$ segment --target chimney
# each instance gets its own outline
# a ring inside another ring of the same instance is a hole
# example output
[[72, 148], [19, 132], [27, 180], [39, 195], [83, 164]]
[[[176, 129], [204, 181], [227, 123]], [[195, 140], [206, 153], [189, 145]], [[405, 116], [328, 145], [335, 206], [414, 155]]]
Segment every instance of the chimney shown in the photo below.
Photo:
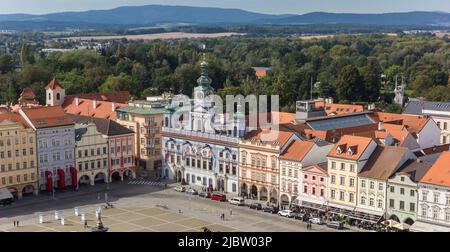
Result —
[[78, 108], [79, 104], [79, 97], [76, 97], [75, 100], [76, 105]]
[[97, 107], [97, 102], [94, 98], [93, 103], [93, 108], [96, 109]]
[[116, 105], [115, 102], [112, 102], [112, 110], [114, 113]]

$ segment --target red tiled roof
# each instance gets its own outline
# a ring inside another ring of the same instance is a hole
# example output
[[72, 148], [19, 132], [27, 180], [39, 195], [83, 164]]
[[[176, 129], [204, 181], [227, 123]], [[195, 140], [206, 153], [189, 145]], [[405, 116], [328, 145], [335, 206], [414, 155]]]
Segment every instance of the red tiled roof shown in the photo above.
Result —
[[[413, 134], [413, 133], [418, 134], [427, 123], [430, 118], [420, 115], [412, 115], [400, 114], [380, 112], [374, 112], [372, 115], [373, 119], [378, 120], [376, 121], [383, 122], [385, 129], [387, 124], [400, 125], [405, 126], [408, 131]], [[387, 127], [396, 127], [388, 125]]]
[[59, 106], [41, 106], [43, 107], [22, 108], [23, 113], [25, 114], [34, 126], [36, 128], [43, 128], [61, 126], [74, 124], [73, 120], [65, 114], [64, 110]]
[[325, 111], [327, 115], [334, 114], [338, 115], [342, 114], [346, 114], [358, 112], [362, 112], [364, 111], [364, 107], [362, 105], [346, 104], [326, 103], [323, 101], [316, 101], [314, 105], [318, 108], [324, 107]]
[[[372, 138], [348, 135], [344, 135], [340, 140], [333, 148], [328, 155], [330, 157], [343, 158], [345, 159], [358, 160], [367, 148], [372, 141], [373, 141]], [[353, 152], [354, 151], [352, 155], [348, 155], [348, 148], [352, 148]], [[341, 146], [341, 154], [338, 154], [338, 150], [337, 152], [339, 146]], [[342, 149], [343, 146], [345, 146], [345, 149]]]
[[116, 92], [94, 93], [85, 93], [66, 95], [64, 104], [71, 104], [76, 97], [80, 99], [92, 100], [103, 101], [119, 103], [127, 104], [129, 100], [131, 95], [130, 95], [129, 91], [116, 91]]
[[64, 89], [58, 82], [55, 77], [46, 87], [45, 89], [49, 89], [53, 90], [57, 88], [58, 87], [62, 89]]
[[[71, 104], [64, 102], [63, 107], [65, 113], [77, 115], [90, 116], [100, 118], [115, 120], [117, 119], [117, 116], [115, 110], [122, 107], [127, 106], [127, 104], [109, 102], [107, 101], [96, 101], [96, 106], [94, 109], [94, 100], [86, 99], [82, 99], [80, 98], [77, 106], [76, 101], [74, 98]], [[114, 109], [112, 108], [114, 104]]]
[[0, 122], [7, 120], [10, 121], [14, 122], [18, 122], [22, 124], [25, 128], [31, 128], [31, 127], [22, 116], [17, 113], [13, 112], [7, 112], [3, 113], [0, 113]]
[[[245, 139], [248, 141], [261, 141], [266, 144], [276, 145], [280, 146], [284, 146], [288, 141], [294, 134], [293, 132], [285, 131], [268, 130], [264, 130], [258, 129], [260, 130], [254, 130], [250, 132], [249, 133], [246, 137]], [[271, 140], [266, 141], [264, 140], [264, 136], [266, 136], [271, 139]], [[272, 139], [272, 135], [274, 139], [275, 138], [273, 141]]]
[[434, 164], [428, 171], [420, 181], [420, 182], [425, 183], [437, 185], [450, 187], [450, 152], [446, 151], [441, 154]]
[[299, 140], [295, 140], [289, 145], [281, 155], [280, 158], [285, 159], [296, 161], [301, 161], [310, 151], [314, 145], [314, 142], [303, 141]]

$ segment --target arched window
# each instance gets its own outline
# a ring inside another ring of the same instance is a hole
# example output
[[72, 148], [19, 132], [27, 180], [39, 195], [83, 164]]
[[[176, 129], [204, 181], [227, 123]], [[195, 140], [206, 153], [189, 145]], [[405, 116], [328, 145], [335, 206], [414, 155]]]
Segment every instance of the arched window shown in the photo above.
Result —
[[48, 99], [51, 100], [51, 93], [48, 94]]
[[60, 93], [57, 93], [57, 97], [56, 95], [57, 100], [60, 100]]

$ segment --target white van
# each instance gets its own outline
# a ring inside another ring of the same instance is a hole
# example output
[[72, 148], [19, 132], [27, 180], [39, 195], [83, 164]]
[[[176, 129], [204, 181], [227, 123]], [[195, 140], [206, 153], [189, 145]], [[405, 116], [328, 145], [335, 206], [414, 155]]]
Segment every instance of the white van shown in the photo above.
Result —
[[240, 206], [244, 206], [245, 204], [245, 200], [241, 197], [234, 197], [230, 199], [229, 202], [231, 204]]

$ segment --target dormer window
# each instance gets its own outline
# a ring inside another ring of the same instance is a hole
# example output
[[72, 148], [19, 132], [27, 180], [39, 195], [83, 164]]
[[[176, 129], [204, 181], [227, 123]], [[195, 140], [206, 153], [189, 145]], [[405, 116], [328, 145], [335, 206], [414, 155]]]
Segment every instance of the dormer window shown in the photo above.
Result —
[[337, 154], [340, 154], [338, 155], [342, 154], [342, 149], [339, 147], [337, 147]]
[[354, 154], [351, 148], [349, 148], [348, 151], [348, 155], [351, 156]]

